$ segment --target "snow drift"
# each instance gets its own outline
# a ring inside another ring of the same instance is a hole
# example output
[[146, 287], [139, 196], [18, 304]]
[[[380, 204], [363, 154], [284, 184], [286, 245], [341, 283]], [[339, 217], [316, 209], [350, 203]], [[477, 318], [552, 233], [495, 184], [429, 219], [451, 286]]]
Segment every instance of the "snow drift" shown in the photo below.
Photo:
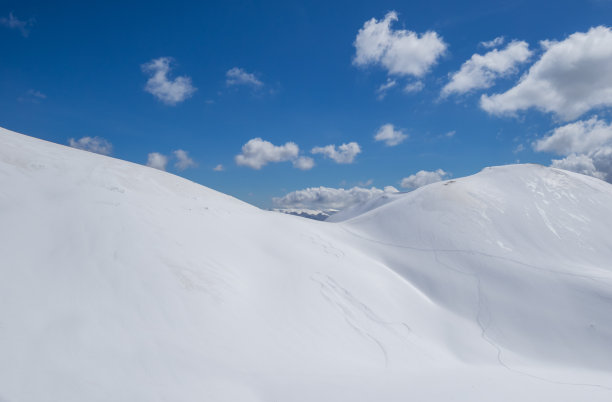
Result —
[[490, 168], [470, 177], [433, 184], [400, 196], [341, 223], [319, 222], [260, 209], [168, 173], [0, 130], [0, 402], [75, 401], [403, 401], [407, 400], [610, 401], [612, 391], [612, 185], [593, 178], [532, 164]]

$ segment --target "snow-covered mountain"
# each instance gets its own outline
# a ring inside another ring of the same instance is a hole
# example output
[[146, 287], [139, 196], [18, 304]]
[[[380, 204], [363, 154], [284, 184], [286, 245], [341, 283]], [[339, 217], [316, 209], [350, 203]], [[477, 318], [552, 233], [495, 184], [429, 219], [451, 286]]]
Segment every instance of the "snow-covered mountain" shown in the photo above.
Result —
[[294, 208], [275, 208], [271, 211], [292, 215], [299, 216], [305, 218], [321, 221], [327, 220], [331, 216], [337, 213], [339, 211], [335, 209], [326, 209], [322, 210], [318, 209]]
[[491, 168], [473, 176], [426, 186], [339, 223], [319, 222], [256, 208], [236, 199], [165, 172], [0, 130], [0, 402], [88, 401], [611, 401], [612, 393], [612, 185], [593, 178], [535, 165], [517, 165]]

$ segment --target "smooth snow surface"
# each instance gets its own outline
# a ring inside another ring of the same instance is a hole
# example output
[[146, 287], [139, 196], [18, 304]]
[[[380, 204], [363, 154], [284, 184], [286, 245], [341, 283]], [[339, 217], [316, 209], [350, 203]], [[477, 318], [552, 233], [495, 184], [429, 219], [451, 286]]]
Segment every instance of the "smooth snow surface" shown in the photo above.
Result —
[[612, 401], [612, 186], [598, 179], [529, 164], [489, 168], [474, 176], [426, 186], [341, 223], [319, 222], [260, 209], [168, 173], [0, 130], [0, 402], [270, 401]]

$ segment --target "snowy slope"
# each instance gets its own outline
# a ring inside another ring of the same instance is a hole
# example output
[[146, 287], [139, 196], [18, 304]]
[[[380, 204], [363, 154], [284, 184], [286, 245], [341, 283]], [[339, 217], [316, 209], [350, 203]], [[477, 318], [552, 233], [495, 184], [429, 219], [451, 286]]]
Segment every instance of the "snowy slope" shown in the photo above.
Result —
[[340, 222], [348, 220], [372, 210], [380, 207], [406, 194], [398, 192], [396, 193], [387, 192], [379, 196], [361, 203], [349, 207], [329, 216], [326, 220], [328, 222]]
[[[428, 295], [447, 308], [468, 318], [478, 315], [488, 340], [524, 356], [512, 358], [520, 361], [536, 357], [560, 363], [612, 370], [612, 361], [604, 351], [612, 351], [612, 239], [612, 186], [600, 180], [566, 171], [534, 165], [513, 165], [486, 169], [475, 176], [430, 185], [405, 195], [395, 201], [350, 220], [345, 225], [346, 229], [377, 249], [380, 257], [390, 267], [421, 289], [429, 289]], [[471, 282], [475, 291], [467, 294], [463, 285]], [[431, 259], [443, 271], [431, 269]], [[478, 309], [474, 307], [473, 295], [478, 296]]]
[[425, 187], [342, 223], [319, 222], [258, 209], [233, 198], [172, 175], [149, 168], [0, 130], [0, 398], [1, 402], [42, 401], [379, 401], [434, 400], [609, 401], [612, 397], [612, 294], [612, 187], [602, 181], [553, 169], [522, 165], [488, 169], [475, 176]]

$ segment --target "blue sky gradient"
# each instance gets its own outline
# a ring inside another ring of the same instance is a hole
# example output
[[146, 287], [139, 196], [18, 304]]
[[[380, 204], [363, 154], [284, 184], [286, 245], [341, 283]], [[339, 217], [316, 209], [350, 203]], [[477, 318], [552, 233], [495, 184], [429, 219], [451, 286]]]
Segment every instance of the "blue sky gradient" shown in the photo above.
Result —
[[[112, 143], [114, 157], [145, 164], [149, 153], [157, 152], [170, 156], [175, 149], [186, 150], [198, 166], [179, 171], [169, 162], [167, 170], [262, 207], [271, 207], [271, 199], [292, 191], [314, 186], [351, 187], [369, 181], [378, 188], [390, 185], [401, 189], [400, 180], [419, 171], [442, 169], [456, 177], [474, 173], [487, 166], [521, 162], [550, 164], [551, 153], [535, 151], [531, 144], [565, 122], [556, 115], [531, 109], [507, 117], [489, 114], [478, 105], [481, 94], [501, 93], [515, 86], [519, 78], [542, 55], [541, 40], [564, 40], [571, 34], [611, 23], [612, 1], [595, 1], [522, 1], [334, 2], [322, 1], [120, 2], [63, 2], [3, 1], [0, 5], [0, 16], [5, 18], [0, 30], [0, 127], [67, 145], [70, 138], [101, 137]], [[396, 77], [399, 83], [380, 100], [376, 90], [390, 77], [382, 65], [354, 66], [356, 35], [368, 19], [382, 20], [393, 9], [399, 15], [392, 27], [421, 33], [435, 31], [447, 45], [447, 50], [421, 79], [425, 87], [417, 93], [406, 93], [400, 88], [414, 77]], [[515, 73], [496, 79], [492, 87], [442, 99], [439, 93], [449, 79], [472, 55], [489, 51], [478, 43], [501, 36], [527, 42], [533, 54], [529, 62], [517, 66]], [[299, 147], [302, 155], [314, 158], [315, 165], [310, 171], [293, 168], [291, 162], [268, 163], [259, 170], [237, 165], [234, 159], [246, 142], [258, 137], [279, 146], [293, 140]], [[161, 57], [173, 58], [170, 79], [186, 75], [197, 89], [191, 97], [170, 106], [144, 90], [148, 77], [140, 66]], [[362, 150], [353, 163], [341, 164], [310, 152], [312, 147], [357, 142]], [[379, 128], [389, 122], [409, 135], [409, 139], [391, 148], [373, 138]], [[262, 85], [227, 85], [226, 72], [235, 67], [252, 74]], [[582, 115], [583, 119], [595, 113], [609, 121], [609, 107]], [[15, 27], [10, 24], [11, 15], [26, 25]], [[221, 163], [224, 171], [212, 170]]]

